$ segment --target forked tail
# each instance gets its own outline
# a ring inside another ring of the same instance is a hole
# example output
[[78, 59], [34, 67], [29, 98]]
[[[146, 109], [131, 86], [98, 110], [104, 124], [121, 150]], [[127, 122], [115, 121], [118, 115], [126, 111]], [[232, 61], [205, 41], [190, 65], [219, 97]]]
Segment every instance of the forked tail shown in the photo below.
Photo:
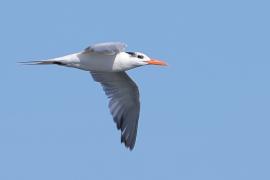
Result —
[[19, 62], [20, 64], [29, 65], [53, 65], [51, 64], [60, 65], [67, 65], [61, 61], [57, 60], [45, 60], [43, 61], [33, 61]]

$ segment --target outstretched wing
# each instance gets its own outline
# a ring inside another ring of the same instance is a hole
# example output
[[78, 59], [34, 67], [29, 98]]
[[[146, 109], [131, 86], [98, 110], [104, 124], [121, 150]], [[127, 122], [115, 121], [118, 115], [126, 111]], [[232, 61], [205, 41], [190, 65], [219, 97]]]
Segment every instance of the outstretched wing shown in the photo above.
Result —
[[135, 144], [138, 124], [140, 110], [139, 91], [137, 86], [133, 80], [124, 72], [90, 72], [94, 80], [101, 83], [102, 87], [106, 94], [109, 99], [109, 108], [115, 122], [117, 126], [117, 128], [121, 130], [121, 142], [123, 142], [128, 149], [133, 150]]
[[84, 53], [88, 53], [90, 52], [95, 53], [99, 53], [109, 55], [114, 55], [120, 52], [124, 51], [127, 46], [125, 43], [119, 42], [106, 42], [104, 43], [100, 43], [92, 45], [88, 47], [84, 50]]

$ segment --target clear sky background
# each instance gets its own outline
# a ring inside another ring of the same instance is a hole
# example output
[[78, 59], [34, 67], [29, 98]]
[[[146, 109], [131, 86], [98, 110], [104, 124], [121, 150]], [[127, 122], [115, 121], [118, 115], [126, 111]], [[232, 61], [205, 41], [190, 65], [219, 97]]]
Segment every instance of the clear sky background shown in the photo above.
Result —
[[[0, 180], [48, 180], [101, 179], [162, 180], [166, 179], [205, 180], [229, 180], [250, 179], [270, 180], [270, 174], [270, 130], [270, 50], [269, 1], [242, 1], [238, 0], [216, 1], [212, 0], [200, 1], [146, 1], [142, 0], [132, 1], [88, 1], [84, 0], [68, 1], [47, 0], [43, 1], [30, 0], [20, 1], [0, 1], [0, 46], [1, 50], [0, 95]], [[60, 56], [79, 51], [91, 44], [105, 41], [121, 41], [127, 43], [129, 51], [141, 51], [152, 57], [165, 60], [170, 64], [165, 68], [148, 66], [129, 71], [130, 76], [136, 81], [140, 88], [142, 106], [136, 146], [132, 153], [120, 143], [120, 132], [116, 130], [107, 106], [107, 99], [99, 84], [93, 81], [88, 72], [54, 66], [22, 66], [15, 63], [19, 61], [45, 59]]]

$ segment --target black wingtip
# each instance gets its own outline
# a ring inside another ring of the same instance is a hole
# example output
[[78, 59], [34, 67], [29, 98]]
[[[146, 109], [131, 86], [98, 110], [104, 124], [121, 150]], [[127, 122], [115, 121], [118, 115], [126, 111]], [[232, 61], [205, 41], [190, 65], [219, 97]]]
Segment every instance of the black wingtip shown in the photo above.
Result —
[[123, 143], [127, 149], [129, 149], [131, 152], [134, 148], [134, 144], [132, 144], [128, 143], [128, 140], [126, 139], [125, 138], [122, 134], [121, 136], [121, 143]]

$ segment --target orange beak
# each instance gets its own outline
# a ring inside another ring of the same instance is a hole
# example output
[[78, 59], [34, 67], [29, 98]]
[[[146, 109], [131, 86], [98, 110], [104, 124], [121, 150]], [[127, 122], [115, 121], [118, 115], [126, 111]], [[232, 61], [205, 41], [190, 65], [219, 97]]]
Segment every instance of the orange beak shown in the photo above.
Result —
[[163, 61], [152, 59], [146, 62], [151, 65], [156, 65], [167, 66], [167, 64]]

